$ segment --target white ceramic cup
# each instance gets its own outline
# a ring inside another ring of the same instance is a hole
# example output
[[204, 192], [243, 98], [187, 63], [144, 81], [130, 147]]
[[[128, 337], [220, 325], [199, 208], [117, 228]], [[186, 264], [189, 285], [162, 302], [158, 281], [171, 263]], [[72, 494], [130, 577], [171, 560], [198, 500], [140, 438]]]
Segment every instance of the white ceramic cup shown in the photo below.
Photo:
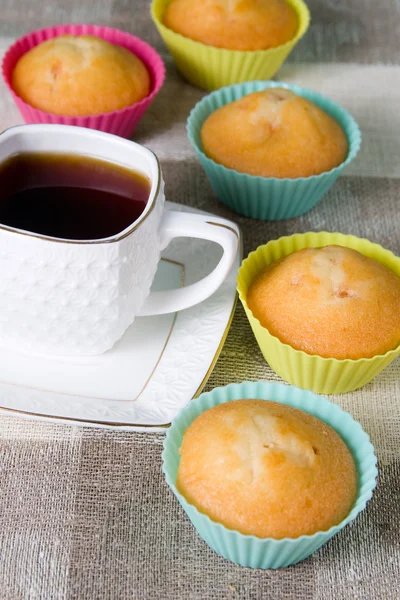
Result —
[[[115, 236], [97, 240], [81, 241], [53, 238], [0, 225], [0, 343], [10, 348], [62, 355], [93, 355], [105, 352], [122, 336], [136, 316], [161, 314], [182, 310], [203, 301], [216, 291], [231, 269], [238, 249], [239, 233], [236, 227], [222, 219], [165, 210], [164, 184], [158, 160], [152, 152], [137, 144], [112, 135], [88, 129], [59, 125], [28, 125], [11, 128], [0, 135], [0, 164], [15, 153], [30, 152], [70, 153], [94, 157], [127, 167], [148, 177], [152, 186], [145, 211], [127, 228]], [[197, 283], [175, 290], [149, 293], [162, 251], [174, 237], [187, 237], [207, 239], [220, 244], [224, 252], [219, 264], [210, 274]]]

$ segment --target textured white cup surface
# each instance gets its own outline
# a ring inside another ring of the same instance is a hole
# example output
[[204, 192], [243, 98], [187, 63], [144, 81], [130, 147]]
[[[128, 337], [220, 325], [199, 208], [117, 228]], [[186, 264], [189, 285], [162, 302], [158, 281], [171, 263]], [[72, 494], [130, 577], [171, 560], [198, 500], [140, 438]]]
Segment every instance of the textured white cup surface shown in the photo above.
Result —
[[[162, 250], [172, 238], [185, 233], [176, 231], [183, 224], [171, 227], [171, 219], [180, 220], [177, 213], [170, 215], [168, 227], [163, 226], [165, 197], [162, 176], [157, 158], [151, 151], [137, 144], [109, 134], [83, 128], [57, 125], [27, 125], [9, 129], [0, 135], [0, 164], [14, 154], [24, 152], [39, 152], [68, 153], [94, 157], [130, 168], [147, 176], [151, 183], [149, 199], [142, 215], [124, 231], [112, 237], [99, 240], [79, 241], [58, 239], [0, 226], [0, 343], [10, 348], [62, 355], [91, 355], [103, 353], [114, 345], [141, 310], [149, 293]], [[152, 309], [145, 314], [169, 312], [192, 305], [205, 298], [197, 299], [188, 286], [177, 299], [172, 296], [152, 297]], [[224, 257], [214, 272], [216, 276], [207, 288], [205, 296], [210, 295], [223, 281], [230, 269], [236, 253], [233, 233], [230, 237], [224, 231], [221, 236], [228, 236], [226, 241], [213, 240], [224, 246]], [[199, 215], [191, 215], [192, 219], [197, 219], [199, 234], [191, 237], [212, 238], [205, 230], [204, 218]]]

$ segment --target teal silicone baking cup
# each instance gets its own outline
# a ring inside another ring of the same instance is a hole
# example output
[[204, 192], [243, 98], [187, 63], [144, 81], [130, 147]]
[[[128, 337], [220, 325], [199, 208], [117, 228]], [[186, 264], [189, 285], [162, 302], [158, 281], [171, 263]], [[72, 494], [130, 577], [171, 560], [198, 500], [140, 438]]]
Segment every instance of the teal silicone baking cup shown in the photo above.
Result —
[[[371, 442], [359, 423], [354, 420], [351, 415], [324, 397], [295, 387], [277, 383], [245, 382], [217, 388], [210, 392], [204, 393], [190, 403], [177, 415], [167, 433], [164, 441], [163, 460], [163, 470], [167, 482], [199, 534], [216, 553], [237, 564], [248, 567], [264, 569], [280, 568], [297, 563], [310, 555], [324, 544], [357, 516], [366, 506], [376, 485], [377, 469], [377, 462]], [[319, 418], [337, 431], [352, 452], [358, 470], [358, 488], [356, 500], [348, 516], [339, 524], [327, 530], [295, 538], [286, 538], [278, 540], [245, 535], [229, 529], [200, 512], [179, 493], [175, 485], [180, 458], [179, 452], [184, 432], [199, 414], [214, 406], [233, 400], [253, 398], [276, 401], [305, 411]]]
[[[214, 190], [221, 201], [235, 211], [248, 217], [264, 220], [279, 220], [292, 218], [305, 213], [315, 206], [336, 180], [344, 169], [356, 156], [361, 144], [361, 132], [354, 118], [345, 110], [333, 101], [318, 93], [295, 85], [279, 82], [254, 81], [224, 87], [204, 97], [192, 110], [187, 121], [187, 133]], [[345, 132], [348, 141], [349, 149], [346, 160], [336, 168], [318, 175], [292, 179], [254, 176], [228, 168], [207, 157], [203, 151], [200, 134], [202, 126], [207, 117], [217, 109], [250, 93], [276, 87], [291, 90], [296, 94], [312, 101], [336, 120]]]

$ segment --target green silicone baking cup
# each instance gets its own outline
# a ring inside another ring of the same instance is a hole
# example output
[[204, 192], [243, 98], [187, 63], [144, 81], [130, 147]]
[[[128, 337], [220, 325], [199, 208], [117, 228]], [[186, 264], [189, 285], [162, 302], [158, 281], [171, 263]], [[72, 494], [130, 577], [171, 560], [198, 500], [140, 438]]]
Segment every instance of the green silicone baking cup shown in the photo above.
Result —
[[252, 51], [246, 51], [232, 50], [210, 46], [183, 36], [166, 27], [164, 23], [164, 15], [171, 0], [152, 0], [151, 7], [151, 16], [160, 34], [173, 57], [177, 67], [181, 73], [191, 84], [210, 91], [228, 85], [251, 80], [270, 80], [279, 69], [289, 54], [307, 31], [310, 23], [310, 14], [304, 0], [287, 0], [288, 4], [292, 7], [297, 14], [298, 22], [298, 29], [296, 34], [292, 39], [281, 45], [264, 50]]
[[237, 275], [237, 288], [241, 302], [263, 356], [273, 370], [288, 383], [320, 394], [343, 394], [360, 388], [367, 384], [400, 355], [400, 345], [384, 354], [368, 358], [350, 359], [327, 358], [297, 350], [270, 333], [253, 314], [247, 303], [247, 296], [249, 288], [259, 273], [274, 262], [304, 248], [318, 248], [330, 245], [337, 245], [352, 249], [382, 264], [400, 277], [400, 258], [381, 246], [366, 239], [340, 233], [339, 232], [309, 232], [282, 237], [262, 245], [248, 255], [242, 262]]
[[[208, 393], [204, 393], [190, 403], [177, 415], [167, 433], [164, 441], [163, 460], [163, 470], [167, 482], [199, 534], [213, 550], [227, 559], [242, 566], [264, 569], [280, 568], [297, 563], [310, 555], [324, 544], [357, 516], [366, 506], [376, 485], [377, 469], [377, 460], [369, 437], [351, 415], [324, 397], [295, 387], [277, 383], [245, 382], [217, 388]], [[212, 407], [232, 400], [253, 398], [276, 401], [305, 411], [320, 419], [337, 431], [352, 452], [358, 470], [358, 488], [356, 500], [348, 516], [339, 524], [327, 530], [295, 538], [273, 539], [244, 535], [210, 519], [207, 515], [200, 512], [179, 493], [175, 485], [180, 458], [179, 452], [184, 432], [199, 414]]]
[[[235, 211], [248, 217], [264, 220], [279, 220], [292, 218], [305, 213], [315, 206], [336, 180], [343, 170], [357, 156], [361, 143], [361, 132], [354, 118], [345, 110], [331, 100], [316, 92], [295, 85], [279, 82], [254, 81], [225, 87], [206, 96], [196, 104], [189, 116], [187, 123], [187, 134], [195, 150], [215, 192], [222, 202]], [[203, 151], [200, 134], [203, 123], [211, 113], [223, 106], [251, 93], [277, 87], [287, 89], [313, 102], [336, 120], [345, 132], [348, 141], [349, 149], [346, 160], [336, 168], [318, 175], [292, 179], [254, 176], [228, 168], [207, 157]]]

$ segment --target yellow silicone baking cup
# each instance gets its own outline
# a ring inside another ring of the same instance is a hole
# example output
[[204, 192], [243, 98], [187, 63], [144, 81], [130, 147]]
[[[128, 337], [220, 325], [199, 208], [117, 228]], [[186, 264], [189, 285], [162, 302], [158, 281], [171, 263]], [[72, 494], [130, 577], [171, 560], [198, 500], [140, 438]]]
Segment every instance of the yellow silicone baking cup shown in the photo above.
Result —
[[247, 305], [246, 298], [249, 287], [260, 271], [273, 262], [303, 248], [320, 247], [333, 244], [348, 247], [380, 262], [400, 276], [400, 258], [377, 244], [355, 236], [338, 233], [319, 232], [300, 234], [279, 238], [259, 247], [244, 260], [239, 270], [237, 280], [239, 297], [242, 303], [257, 341], [264, 357], [274, 371], [286, 381], [296, 386], [323, 394], [337, 394], [352, 391], [361, 387], [368, 383], [400, 354], [400, 346], [383, 355], [355, 360], [341, 360], [306, 354], [282, 342], [261, 325]]
[[184, 77], [195, 86], [209, 90], [213, 90], [225, 86], [246, 81], [271, 79], [281, 66], [288, 55], [307, 30], [310, 22], [310, 13], [303, 0], [287, 0], [297, 13], [299, 25], [297, 34], [294, 38], [282, 45], [267, 50], [253, 51], [236, 51], [209, 46], [190, 39], [174, 32], [163, 24], [163, 17], [170, 0], [153, 0], [151, 7], [151, 15], [158, 30], [174, 59], [177, 67]]

